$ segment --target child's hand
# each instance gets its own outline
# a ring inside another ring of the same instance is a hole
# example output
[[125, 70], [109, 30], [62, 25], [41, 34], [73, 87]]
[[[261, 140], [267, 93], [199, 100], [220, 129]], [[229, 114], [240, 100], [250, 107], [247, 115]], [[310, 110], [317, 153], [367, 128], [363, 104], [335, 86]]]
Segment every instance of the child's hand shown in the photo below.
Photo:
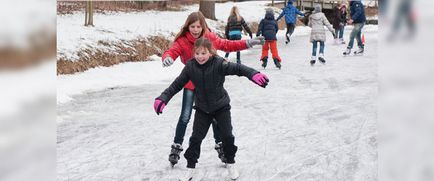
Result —
[[249, 39], [246, 41], [247, 47], [251, 48], [252, 47], [255, 45], [263, 45], [265, 42], [265, 38], [262, 36], [258, 36], [252, 39]]
[[268, 85], [269, 80], [266, 75], [261, 73], [259, 73], [255, 74], [252, 78], [252, 81], [260, 86], [264, 88]]
[[158, 116], [160, 113], [162, 113], [163, 110], [166, 104], [162, 101], [159, 99], [155, 99], [154, 105], [154, 109]]

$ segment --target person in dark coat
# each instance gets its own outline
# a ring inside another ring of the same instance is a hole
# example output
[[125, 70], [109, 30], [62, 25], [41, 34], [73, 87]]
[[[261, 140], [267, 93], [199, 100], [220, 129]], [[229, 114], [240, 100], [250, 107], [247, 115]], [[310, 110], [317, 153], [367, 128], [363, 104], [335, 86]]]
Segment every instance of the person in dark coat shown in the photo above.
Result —
[[279, 21], [283, 16], [285, 17], [285, 21], [287, 28], [287, 30], [285, 34], [286, 35], [286, 39], [285, 43], [287, 44], [290, 42], [290, 38], [295, 28], [297, 19], [297, 15], [304, 16], [305, 16], [305, 14], [301, 12], [295, 7], [293, 5], [293, 0], [289, 0], [286, 7], [284, 8], [283, 9], [282, 13], [277, 17], [276, 21]]
[[268, 50], [271, 49], [273, 60], [277, 68], [281, 69], [281, 59], [278, 54], [277, 45], [277, 40], [276, 35], [278, 30], [278, 26], [277, 22], [274, 18], [274, 13], [272, 9], [267, 9], [266, 11], [265, 18], [261, 20], [259, 25], [258, 26], [258, 30], [256, 36], [262, 35], [265, 39], [265, 43], [262, 48], [262, 56], [261, 54], [262, 67], [266, 67], [267, 66], [268, 56]]
[[351, 19], [349, 19], [347, 23], [355, 25], [351, 33], [350, 34], [350, 40], [347, 47], [346, 51], [342, 54], [347, 55], [351, 54], [351, 49], [353, 48], [354, 40], [356, 37], [359, 49], [354, 53], [359, 54], [360, 54], [364, 52], [364, 43], [362, 42], [361, 33], [363, 28], [366, 21], [365, 10], [364, 6], [361, 2], [360, 0], [350, 0], [350, 15]]
[[173, 96], [181, 90], [186, 83], [190, 80], [195, 84], [195, 107], [196, 111], [193, 126], [193, 132], [189, 142], [189, 146], [184, 155], [187, 160], [187, 171], [185, 176], [180, 178], [180, 180], [191, 180], [195, 172], [195, 167], [200, 155], [200, 150], [201, 144], [206, 135], [209, 128], [214, 119], [215, 119], [219, 129], [223, 144], [223, 149], [226, 160], [227, 168], [231, 179], [237, 179], [239, 174], [235, 167], [235, 154], [238, 148], [234, 144], [235, 137], [232, 133], [230, 97], [224, 88], [225, 76], [232, 75], [244, 76], [260, 86], [265, 88], [268, 83], [268, 78], [263, 74], [247, 66], [226, 61], [222, 58], [216, 55], [216, 51], [213, 47], [211, 41], [205, 38], [199, 38], [194, 45], [194, 57], [190, 62], [189, 60], [181, 73], [175, 80], [160, 96], [155, 99], [154, 105], [154, 109], [157, 114], [160, 114]]
[[[234, 6], [231, 10], [230, 16], [228, 18], [227, 27], [226, 25], [225, 31], [225, 35], [227, 39], [232, 40], [241, 40], [241, 33], [243, 29], [249, 34], [250, 38], [253, 38], [252, 33], [250, 29], [246, 23], [243, 18], [239, 13], [238, 7]], [[240, 51], [237, 51], [236, 56], [237, 54], [237, 63], [241, 63], [240, 56]], [[229, 52], [227, 52], [225, 56], [225, 58], [229, 58]]]

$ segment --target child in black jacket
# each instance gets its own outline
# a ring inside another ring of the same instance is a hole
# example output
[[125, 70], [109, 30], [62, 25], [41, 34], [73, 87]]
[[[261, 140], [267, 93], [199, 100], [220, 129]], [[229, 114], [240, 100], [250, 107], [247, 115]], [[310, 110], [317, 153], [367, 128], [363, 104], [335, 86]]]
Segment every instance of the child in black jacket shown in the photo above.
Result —
[[223, 145], [223, 151], [225, 155], [227, 167], [229, 172], [229, 176], [233, 179], [237, 179], [239, 175], [238, 171], [234, 167], [235, 160], [234, 159], [237, 148], [234, 144], [234, 137], [232, 133], [232, 129], [230, 107], [231, 109], [229, 96], [223, 86], [226, 75], [232, 75], [245, 76], [260, 86], [265, 88], [268, 83], [268, 78], [263, 74], [249, 67], [239, 64], [228, 62], [216, 55], [215, 49], [212, 47], [212, 43], [207, 38], [199, 38], [194, 45], [194, 60], [188, 61], [181, 73], [176, 79], [159, 97], [155, 99], [154, 108], [157, 114], [161, 114], [165, 106], [174, 95], [181, 90], [186, 83], [191, 80], [195, 86], [195, 107], [196, 111], [193, 126], [193, 132], [189, 142], [189, 146], [184, 156], [187, 160], [187, 174], [179, 180], [190, 180], [194, 175], [194, 169], [200, 154], [200, 148], [202, 140], [204, 139], [213, 119], [217, 121], [218, 128], [221, 134]]

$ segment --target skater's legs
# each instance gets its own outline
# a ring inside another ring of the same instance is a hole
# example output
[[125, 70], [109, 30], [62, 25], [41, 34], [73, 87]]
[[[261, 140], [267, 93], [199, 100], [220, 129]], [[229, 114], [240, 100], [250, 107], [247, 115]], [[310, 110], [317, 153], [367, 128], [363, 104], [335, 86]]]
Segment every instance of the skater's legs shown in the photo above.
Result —
[[316, 56], [317, 52], [317, 45], [318, 41], [314, 41], [312, 42], [313, 46], [312, 51], [312, 56]]
[[358, 32], [356, 37], [358, 46], [359, 47], [363, 49], [364, 47], [364, 45], [362, 41], [362, 29], [364, 25], [363, 23], [360, 23], [360, 27], [358, 28]]
[[266, 41], [262, 47], [262, 52], [261, 59], [265, 58], [263, 57], [268, 57], [269, 43], [269, 41]]
[[335, 34], [340, 36], [338, 36], [340, 40], [341, 39], [343, 38], [345, 26], [340, 26], [339, 30], [339, 34]]
[[280, 62], [281, 62], [281, 58], [279, 56], [277, 46], [277, 40], [272, 40], [274, 41], [270, 41], [270, 46], [273, 59], [277, 58], [279, 61]]
[[324, 53], [325, 45], [324, 41], [319, 41], [320, 45], [320, 50], [319, 51], [320, 55], [323, 55]]
[[[363, 23], [357, 23], [353, 25], [355, 26], [354, 27], [351, 33], [350, 34], [350, 40], [347, 48], [350, 49], [352, 49], [354, 44], [354, 38], [355, 40], [356, 36], [360, 35], [358, 34], [361, 33], [361, 28], [363, 27]], [[358, 39], [357, 41], [359, 41]], [[361, 39], [360, 40], [361, 42]]]
[[214, 118], [212, 121], [212, 126], [215, 142], [216, 143], [218, 143], [222, 141], [221, 138], [219, 128], [216, 120]]
[[230, 52], [226, 52], [225, 57], [226, 59], [227, 57], [228, 59]]
[[237, 150], [237, 146], [234, 145], [235, 138], [234, 137], [232, 133], [231, 115], [230, 110], [230, 105], [227, 109], [223, 109], [215, 114], [215, 119], [217, 120], [222, 138], [223, 146], [223, 150], [228, 163], [235, 163], [234, 157]]
[[198, 159], [200, 156], [200, 149], [202, 140], [204, 139], [208, 131], [208, 130], [213, 118], [212, 116], [203, 112], [199, 110], [196, 110], [195, 115], [195, 117], [193, 125], [193, 132], [191, 137], [190, 138], [189, 142], [189, 146], [184, 155], [184, 156], [187, 160], [187, 167], [190, 168], [195, 168], [195, 164], [196, 164]]
[[194, 101], [194, 91], [188, 89], [184, 89], [183, 93], [182, 106], [181, 110], [181, 114], [178, 121], [176, 128], [174, 142], [182, 145], [185, 134], [186, 128], [191, 116], [193, 103]]

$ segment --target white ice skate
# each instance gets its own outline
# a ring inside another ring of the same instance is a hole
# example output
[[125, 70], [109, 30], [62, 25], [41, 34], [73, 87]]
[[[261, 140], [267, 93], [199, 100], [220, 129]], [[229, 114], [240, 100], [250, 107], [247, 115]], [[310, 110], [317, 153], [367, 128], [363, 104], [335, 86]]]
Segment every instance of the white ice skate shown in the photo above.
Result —
[[359, 47], [359, 49], [353, 53], [356, 55], [362, 55], [364, 52], [364, 48]]
[[324, 56], [323, 54], [320, 54], [318, 58], [319, 61], [324, 64], [326, 63], [326, 59], [325, 61]]
[[193, 168], [187, 168], [187, 171], [184, 176], [179, 178], [179, 181], [188, 181], [192, 180], [193, 177], [195, 173], [195, 169]]
[[350, 55], [351, 53], [351, 49], [347, 48], [345, 51], [344, 53], [343, 51], [343, 55]]
[[226, 168], [228, 169], [228, 175], [230, 179], [234, 180], [238, 179], [239, 175], [239, 173], [236, 167], [235, 168], [235, 164], [226, 164]]
[[316, 56], [312, 56], [310, 62], [310, 63], [312, 67], [315, 63], [316, 61]]
[[346, 44], [345, 40], [342, 38], [339, 39], [340, 44]]

